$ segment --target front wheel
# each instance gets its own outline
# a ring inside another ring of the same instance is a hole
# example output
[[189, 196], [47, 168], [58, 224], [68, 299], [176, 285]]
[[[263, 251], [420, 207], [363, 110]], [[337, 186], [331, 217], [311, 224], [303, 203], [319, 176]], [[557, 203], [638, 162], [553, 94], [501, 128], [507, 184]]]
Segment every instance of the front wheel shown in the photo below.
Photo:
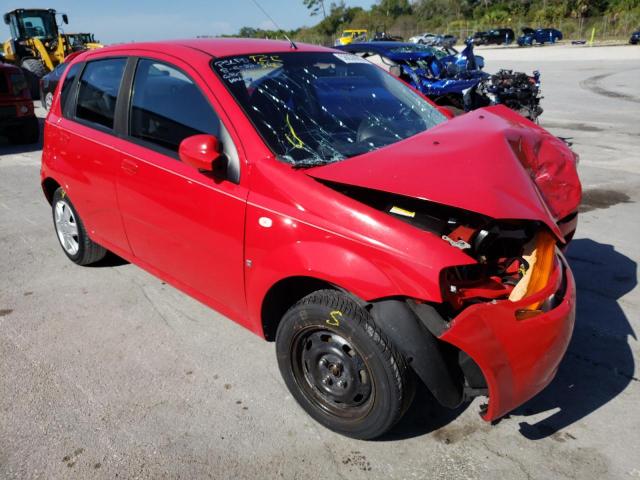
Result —
[[106, 254], [106, 249], [92, 241], [87, 234], [85, 227], [72, 203], [62, 188], [58, 188], [55, 192], [53, 197], [52, 208], [53, 219], [56, 232], [61, 246], [67, 257], [75, 263], [81, 265], [86, 265], [94, 263], [102, 259]]
[[290, 392], [305, 411], [317, 421], [331, 430], [350, 437], [361, 439], [373, 439], [385, 433], [398, 422], [411, 403], [414, 392], [413, 378], [403, 357], [375, 326], [367, 311], [347, 295], [333, 290], [322, 290], [313, 293], [302, 299], [287, 312], [279, 325], [276, 337], [276, 349], [280, 371]]

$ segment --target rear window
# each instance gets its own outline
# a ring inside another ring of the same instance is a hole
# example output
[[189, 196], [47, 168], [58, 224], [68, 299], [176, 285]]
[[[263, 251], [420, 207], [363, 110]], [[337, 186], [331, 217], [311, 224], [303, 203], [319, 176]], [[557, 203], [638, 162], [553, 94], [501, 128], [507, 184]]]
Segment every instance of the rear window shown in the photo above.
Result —
[[84, 70], [80, 80], [76, 113], [76, 118], [85, 120], [108, 129], [113, 129], [114, 120], [117, 97], [126, 63], [126, 59], [122, 58], [99, 60], [88, 63]]

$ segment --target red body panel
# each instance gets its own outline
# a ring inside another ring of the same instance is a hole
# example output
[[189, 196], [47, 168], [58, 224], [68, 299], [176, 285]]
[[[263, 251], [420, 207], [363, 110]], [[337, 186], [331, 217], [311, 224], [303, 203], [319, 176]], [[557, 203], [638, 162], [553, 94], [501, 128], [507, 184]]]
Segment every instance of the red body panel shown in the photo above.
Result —
[[104, 242], [128, 252], [129, 248], [116, 196], [116, 178], [119, 173], [120, 154], [117, 148], [117, 142], [113, 135], [107, 134], [69, 120], [52, 113], [46, 125], [50, 125], [55, 121], [55, 127], [47, 128], [45, 141], [51, 141], [54, 157], [50, 164], [59, 171], [60, 178], [64, 179], [64, 187], [71, 198], [81, 198], [77, 208], [90, 235], [99, 242]]
[[544, 299], [555, 293], [558, 283], [552, 280], [547, 288], [533, 296], [517, 302], [506, 300], [471, 306], [454, 319], [450, 327], [440, 338], [464, 351], [475, 360], [485, 376], [489, 390], [489, 406], [483, 418], [488, 421], [497, 419], [531, 398], [545, 387], [553, 378], [570, 341], [575, 319], [575, 284], [570, 270], [564, 262], [561, 270], [559, 261], [553, 277], [560, 280], [562, 268], [566, 272], [566, 289], [564, 299], [556, 308], [528, 319], [517, 320], [515, 312], [530, 305], [537, 300]]
[[[485, 214], [494, 218], [540, 220], [561, 237], [556, 221], [562, 213], [576, 210], [575, 193], [565, 202], [548, 192], [559, 187], [553, 175], [538, 184], [531, 165], [551, 162], [556, 152], [562, 159], [569, 153], [547, 133], [501, 107], [473, 112], [446, 122], [422, 134], [371, 153], [326, 166], [301, 171], [275, 159], [237, 103], [210, 68], [211, 56], [290, 51], [290, 43], [242, 40], [188, 41], [110, 47], [81, 54], [72, 63], [111, 56], [136, 55], [156, 58], [177, 65], [197, 83], [229, 132], [240, 156], [240, 181], [236, 183], [213, 177], [168, 156], [118, 136], [98, 131], [62, 117], [59, 102], [61, 80], [46, 124], [41, 180], [52, 179], [65, 188], [94, 240], [259, 334], [264, 336], [261, 312], [266, 294], [277, 282], [291, 277], [308, 276], [340, 287], [365, 300], [404, 296], [430, 302], [442, 302], [440, 275], [444, 268], [476, 263], [473, 258], [434, 235], [350, 198], [315, 180], [320, 179], [425, 199]], [[537, 392], [552, 377], [571, 333], [575, 305], [572, 278], [567, 268], [569, 283], [565, 302], [547, 314], [517, 323], [513, 313], [520, 305], [507, 301], [471, 306], [461, 313], [441, 339], [459, 347], [476, 360], [488, 380], [491, 397], [487, 419], [496, 418]], [[565, 185], [573, 184], [574, 164], [564, 170]], [[299, 45], [299, 51], [326, 51], [323, 47]]]

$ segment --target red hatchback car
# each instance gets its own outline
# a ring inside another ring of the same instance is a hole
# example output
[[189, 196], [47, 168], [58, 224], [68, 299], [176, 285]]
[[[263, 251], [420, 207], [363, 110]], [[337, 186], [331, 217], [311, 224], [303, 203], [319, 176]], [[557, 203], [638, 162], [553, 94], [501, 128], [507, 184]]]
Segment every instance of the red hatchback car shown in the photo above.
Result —
[[43, 190], [52, 207], [56, 233], [66, 255], [81, 266], [99, 261], [109, 250], [156, 275], [266, 339], [275, 341], [279, 366], [287, 387], [302, 407], [320, 423], [344, 435], [367, 439], [384, 434], [399, 420], [412, 401], [415, 381], [423, 381], [439, 403], [453, 408], [480, 394], [490, 398], [482, 417], [493, 421], [532, 397], [551, 381], [569, 343], [574, 322], [576, 288], [562, 250], [574, 231], [580, 194], [575, 155], [557, 138], [503, 106], [481, 109], [453, 119], [405, 84], [359, 57], [322, 47], [274, 41], [224, 39], [121, 45], [85, 53], [74, 59], [56, 91], [46, 123], [41, 175]]

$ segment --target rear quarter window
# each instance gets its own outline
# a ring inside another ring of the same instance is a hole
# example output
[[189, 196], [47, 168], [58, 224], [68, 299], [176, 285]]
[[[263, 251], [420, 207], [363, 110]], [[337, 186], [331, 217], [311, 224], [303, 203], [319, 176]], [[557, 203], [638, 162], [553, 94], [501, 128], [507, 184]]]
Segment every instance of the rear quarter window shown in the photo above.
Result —
[[61, 89], [60, 106], [63, 112], [65, 112], [65, 106], [69, 96], [72, 87], [76, 79], [78, 74], [81, 70], [84, 64], [78, 63], [71, 66], [68, 71]]
[[80, 79], [76, 112], [76, 118], [101, 126], [110, 130], [113, 129], [117, 98], [126, 64], [126, 58], [115, 58], [89, 62], [86, 66]]

